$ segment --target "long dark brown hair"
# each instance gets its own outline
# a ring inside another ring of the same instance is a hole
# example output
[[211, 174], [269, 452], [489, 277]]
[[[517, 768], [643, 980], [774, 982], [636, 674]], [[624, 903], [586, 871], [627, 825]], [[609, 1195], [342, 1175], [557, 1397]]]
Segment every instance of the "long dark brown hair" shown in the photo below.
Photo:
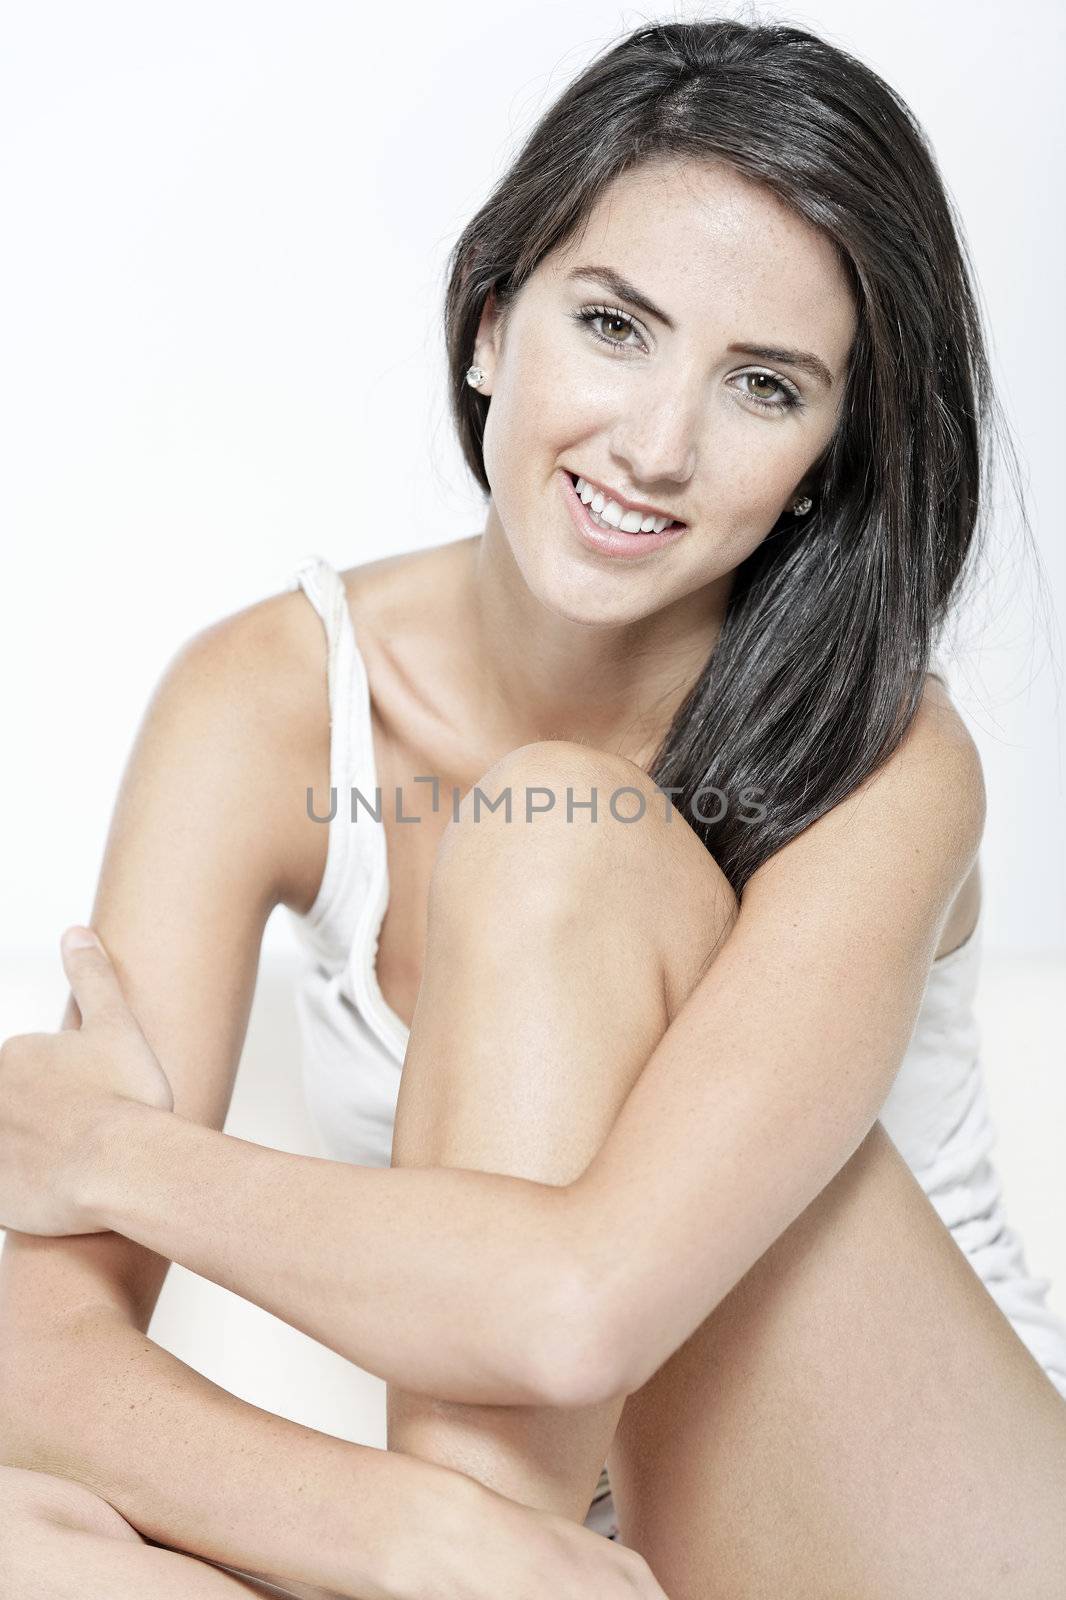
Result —
[[643, 25], [595, 57], [539, 120], [509, 168], [455, 243], [448, 260], [445, 320], [452, 413], [466, 462], [483, 490], [491, 494], [481, 447], [488, 401], [465, 382], [483, 306], [492, 290], [503, 325], [515, 296], [546, 254], [571, 240], [611, 181], [653, 159], [720, 160], [765, 185], [836, 244], [857, 304], [858, 322], [837, 431], [813, 469], [815, 509], [805, 518], [787, 512], [736, 570], [722, 631], [648, 769], [710, 848], [738, 895], [759, 865], [850, 793], [893, 753], [913, 719], [949, 608], [962, 592], [984, 524], [995, 441], [1017, 462], [992, 385], [974, 280], [962, 229], [923, 131], [900, 96], [861, 60], [791, 25], [702, 20]]

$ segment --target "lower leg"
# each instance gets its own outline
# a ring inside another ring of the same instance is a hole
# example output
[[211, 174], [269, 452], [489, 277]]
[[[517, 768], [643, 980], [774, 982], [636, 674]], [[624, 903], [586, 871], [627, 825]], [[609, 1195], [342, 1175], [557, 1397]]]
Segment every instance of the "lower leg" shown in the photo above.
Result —
[[[657, 807], [620, 837], [621, 823], [557, 822], [468, 823], [446, 836], [431, 888], [427, 955], [400, 1088], [392, 1153], [393, 1166], [443, 1165], [499, 1172], [559, 1185], [574, 1181], [596, 1155], [633, 1083], [669, 1024], [679, 973], [663, 971], [664, 943], [684, 951], [690, 985], [735, 912], [735, 901], [715, 863], [679, 815], [662, 821], [662, 799], [639, 768], [589, 751], [588, 777], [606, 794], [623, 784], [641, 786]], [[388, 1387], [388, 1446], [471, 1475], [512, 1499], [579, 1520], [585, 1517], [623, 1404], [622, 1399], [577, 1411], [464, 1405]], [[494, 783], [483, 780], [487, 793], [516, 778], [512, 761]], [[551, 783], [540, 766], [528, 782]], [[556, 791], [580, 780], [571, 769]]]
[[237, 1600], [240, 1596], [283, 1597], [295, 1600], [332, 1600], [324, 1591], [276, 1586], [248, 1575], [239, 1575], [194, 1557], [146, 1541], [113, 1507], [85, 1487], [45, 1473], [0, 1466], [0, 1592], [6, 1600], [116, 1600], [117, 1596], [137, 1596], [139, 1600]]

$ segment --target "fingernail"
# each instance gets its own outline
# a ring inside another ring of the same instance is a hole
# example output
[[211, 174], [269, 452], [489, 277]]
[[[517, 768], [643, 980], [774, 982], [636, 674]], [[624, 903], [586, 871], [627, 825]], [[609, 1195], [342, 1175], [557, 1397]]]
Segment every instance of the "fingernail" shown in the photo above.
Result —
[[95, 946], [99, 947], [99, 941], [91, 929], [79, 925], [67, 930], [64, 936], [64, 941], [67, 947], [72, 949]]

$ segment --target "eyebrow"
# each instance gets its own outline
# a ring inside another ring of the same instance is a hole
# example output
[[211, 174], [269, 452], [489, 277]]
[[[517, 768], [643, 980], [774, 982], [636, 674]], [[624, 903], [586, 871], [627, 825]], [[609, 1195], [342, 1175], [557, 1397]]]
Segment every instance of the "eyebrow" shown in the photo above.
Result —
[[[581, 265], [567, 274], [568, 281], [578, 279], [600, 284], [621, 299], [626, 300], [648, 318], [658, 321], [671, 331], [675, 331], [675, 324], [667, 313], [650, 301], [647, 296], [611, 267], [600, 265]], [[744, 342], [729, 344], [730, 352], [749, 355], [767, 361], [795, 367], [808, 373], [829, 389], [833, 384], [833, 376], [827, 365], [815, 353], [776, 346]]]

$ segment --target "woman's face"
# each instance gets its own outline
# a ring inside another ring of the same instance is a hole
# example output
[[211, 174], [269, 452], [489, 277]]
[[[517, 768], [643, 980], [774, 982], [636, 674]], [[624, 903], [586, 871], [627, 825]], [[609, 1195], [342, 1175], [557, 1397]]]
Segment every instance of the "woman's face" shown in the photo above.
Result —
[[[579, 621], [633, 621], [726, 577], [758, 546], [805, 483], [805, 476], [835, 431], [856, 319], [853, 297], [833, 244], [763, 187], [716, 163], [669, 162], [647, 165], [607, 187], [579, 236], [542, 262], [514, 301], [501, 329], [490, 298], [481, 322], [474, 360], [487, 372], [480, 391], [491, 396], [483, 444], [492, 492], [486, 536], [505, 539], [528, 586], [548, 606]], [[570, 473], [687, 523], [681, 537], [629, 560], [591, 550], [574, 527]], [[603, 267], [628, 283], [630, 294], [588, 275]], [[753, 354], [741, 345], [773, 348], [775, 355]], [[638, 302], [637, 294], [664, 314], [656, 317]]]

